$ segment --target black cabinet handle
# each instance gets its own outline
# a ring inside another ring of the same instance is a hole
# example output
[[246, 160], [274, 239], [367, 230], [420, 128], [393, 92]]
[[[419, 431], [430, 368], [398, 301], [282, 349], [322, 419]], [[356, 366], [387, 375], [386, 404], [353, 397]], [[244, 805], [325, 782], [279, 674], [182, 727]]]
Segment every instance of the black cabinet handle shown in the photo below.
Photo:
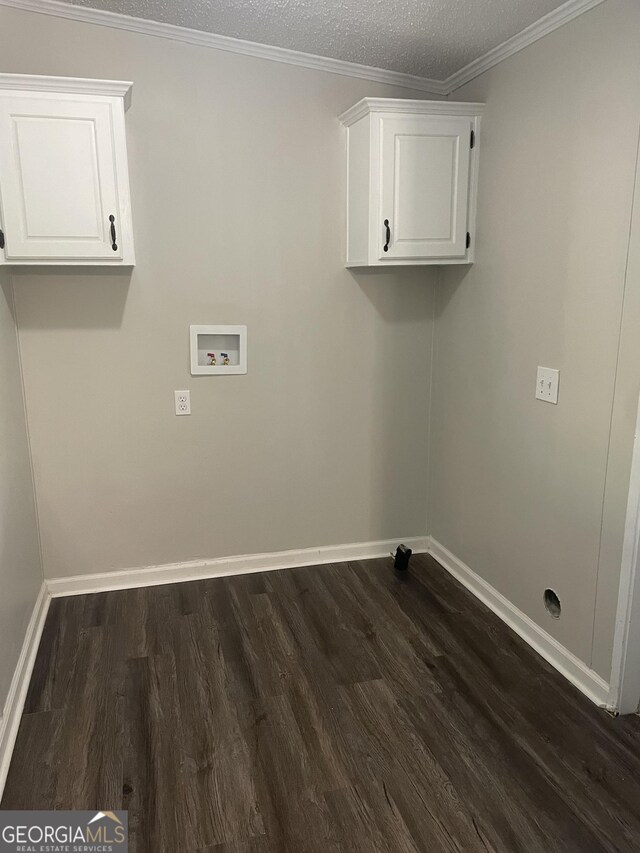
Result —
[[114, 214], [109, 216], [111, 237], [112, 247], [113, 251], [117, 251], [118, 248], [116, 240], [116, 236], [115, 219]]
[[4, 249], [5, 245], [5, 239], [3, 231], [0, 228], [0, 249]]
[[388, 219], [384, 219], [384, 225], [386, 229], [386, 242], [383, 248], [384, 252], [388, 252], [391, 237], [391, 233]]

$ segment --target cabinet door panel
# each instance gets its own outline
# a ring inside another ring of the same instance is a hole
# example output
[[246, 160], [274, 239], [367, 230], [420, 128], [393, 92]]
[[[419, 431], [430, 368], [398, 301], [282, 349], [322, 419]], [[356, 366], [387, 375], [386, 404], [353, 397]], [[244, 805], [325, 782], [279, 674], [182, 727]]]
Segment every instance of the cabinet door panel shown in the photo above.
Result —
[[117, 251], [112, 248], [109, 216], [113, 214], [117, 230], [119, 215], [116, 168], [113, 144], [111, 104], [107, 102], [89, 102], [46, 98], [0, 98], [0, 160], [2, 219], [6, 240], [6, 259], [122, 259], [122, 247], [117, 242]]
[[[469, 190], [470, 143], [472, 121], [467, 117], [382, 117], [381, 122], [381, 155], [380, 260], [411, 259], [465, 256]], [[387, 252], [383, 248], [386, 241], [385, 219], [389, 220], [391, 238]]]

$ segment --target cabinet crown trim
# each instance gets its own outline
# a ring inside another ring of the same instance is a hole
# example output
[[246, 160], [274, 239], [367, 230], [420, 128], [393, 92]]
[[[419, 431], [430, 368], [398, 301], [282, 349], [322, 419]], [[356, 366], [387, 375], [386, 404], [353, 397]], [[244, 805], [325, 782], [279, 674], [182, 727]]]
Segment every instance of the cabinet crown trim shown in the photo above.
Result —
[[464, 115], [477, 116], [482, 114], [484, 107], [483, 103], [466, 102], [384, 98], [363, 98], [339, 117], [340, 122], [345, 126], [349, 126], [370, 113], [380, 112], [401, 114], [450, 115], [460, 116]]
[[94, 95], [123, 98], [125, 111], [130, 106], [133, 83], [128, 81], [121, 81], [51, 76], [0, 73], [0, 91], [28, 91], [77, 94], [84, 95]]

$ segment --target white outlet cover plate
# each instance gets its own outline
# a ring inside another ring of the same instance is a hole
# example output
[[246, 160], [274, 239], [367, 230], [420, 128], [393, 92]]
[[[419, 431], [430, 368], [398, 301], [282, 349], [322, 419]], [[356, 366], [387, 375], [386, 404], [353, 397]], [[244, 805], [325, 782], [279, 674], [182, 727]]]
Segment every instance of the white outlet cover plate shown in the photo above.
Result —
[[540, 366], [537, 369], [536, 392], [536, 399], [554, 404], [558, 404], [559, 380], [559, 370]]
[[175, 406], [175, 414], [179, 416], [191, 415], [190, 390], [174, 390]]

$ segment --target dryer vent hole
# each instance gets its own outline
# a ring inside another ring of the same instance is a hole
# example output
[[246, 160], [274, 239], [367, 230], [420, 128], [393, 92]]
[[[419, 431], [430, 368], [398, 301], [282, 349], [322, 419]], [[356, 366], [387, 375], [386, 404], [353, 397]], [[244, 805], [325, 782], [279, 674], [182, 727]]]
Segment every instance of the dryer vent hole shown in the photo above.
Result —
[[560, 618], [561, 612], [561, 605], [560, 600], [557, 594], [554, 590], [549, 588], [545, 589], [543, 598], [546, 610], [553, 618]]

